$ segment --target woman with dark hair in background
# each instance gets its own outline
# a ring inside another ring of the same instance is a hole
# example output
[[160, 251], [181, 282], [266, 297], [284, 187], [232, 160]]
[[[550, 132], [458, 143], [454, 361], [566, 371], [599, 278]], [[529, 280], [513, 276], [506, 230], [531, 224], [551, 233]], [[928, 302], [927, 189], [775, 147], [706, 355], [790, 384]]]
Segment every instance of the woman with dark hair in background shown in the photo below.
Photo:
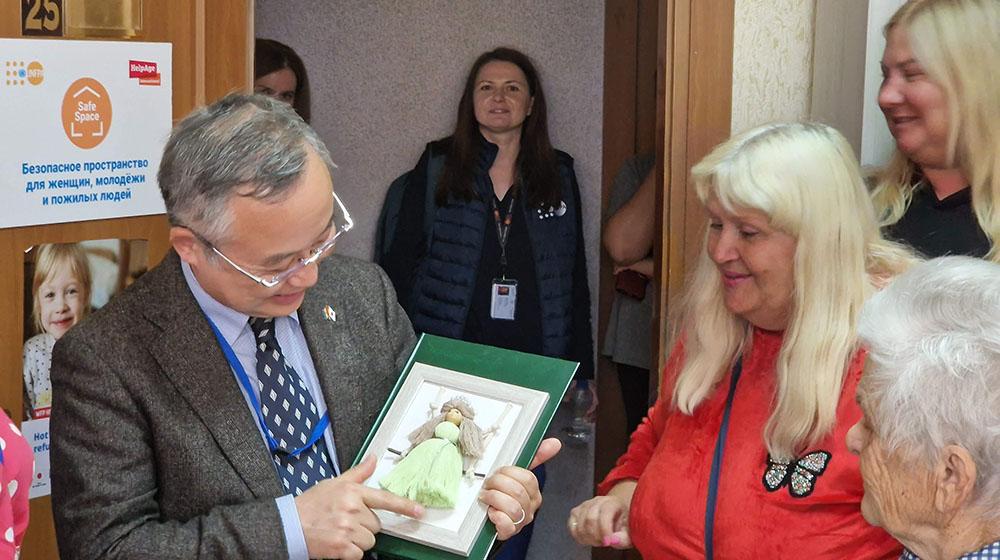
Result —
[[655, 198], [656, 178], [653, 169], [656, 160], [653, 154], [637, 154], [627, 159], [612, 182], [607, 211], [609, 217], [604, 225], [602, 242], [614, 264], [615, 291], [601, 352], [615, 363], [624, 405], [627, 433], [631, 434], [638, 427], [649, 408], [649, 375], [651, 367], [652, 312], [658, 290], [647, 285], [654, 276], [653, 238], [657, 234], [655, 220]]
[[271, 97], [290, 104], [304, 121], [308, 123], [311, 117], [309, 84], [306, 69], [301, 59], [292, 48], [275, 40], [258, 38], [255, 41], [254, 64], [254, 92]]
[[[428, 144], [415, 169], [409, 173], [386, 254], [379, 256], [416, 331], [581, 362], [578, 379], [593, 378], [593, 344], [591, 335], [590, 300], [583, 241], [580, 196], [571, 156], [552, 148], [547, 128], [546, 102], [536, 68], [525, 54], [509, 48], [499, 48], [479, 55], [469, 72], [459, 106], [455, 131], [450, 137]], [[530, 526], [504, 548], [503, 558], [523, 558], [530, 536]], [[545, 473], [537, 472], [541, 484]]]

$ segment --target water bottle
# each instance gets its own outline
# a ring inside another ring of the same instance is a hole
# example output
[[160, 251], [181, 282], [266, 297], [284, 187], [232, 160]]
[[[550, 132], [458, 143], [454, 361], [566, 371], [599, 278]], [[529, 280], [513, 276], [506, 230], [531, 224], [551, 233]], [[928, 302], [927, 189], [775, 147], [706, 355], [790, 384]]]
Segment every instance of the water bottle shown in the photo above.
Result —
[[593, 431], [593, 426], [588, 414], [593, 404], [593, 399], [588, 380], [578, 380], [571, 396], [573, 416], [571, 424], [566, 430], [569, 444], [586, 445], [592, 439]]

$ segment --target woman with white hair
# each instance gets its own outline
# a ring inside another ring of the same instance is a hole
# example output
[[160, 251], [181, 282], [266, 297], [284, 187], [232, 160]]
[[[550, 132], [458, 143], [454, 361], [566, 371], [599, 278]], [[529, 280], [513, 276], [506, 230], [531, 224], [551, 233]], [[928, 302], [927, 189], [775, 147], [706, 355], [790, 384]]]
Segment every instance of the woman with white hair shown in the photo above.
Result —
[[947, 560], [1000, 559], [1000, 265], [967, 257], [947, 257], [920, 264], [901, 276], [864, 306], [859, 326], [859, 337], [868, 350], [868, 360], [857, 394], [864, 416], [847, 434], [848, 449], [859, 455], [865, 490], [861, 511], [870, 524], [882, 527], [907, 547], [902, 559]]
[[899, 545], [884, 532], [867, 524], [859, 512], [863, 489], [856, 458], [847, 451], [843, 439], [847, 430], [861, 415], [853, 396], [864, 356], [856, 350], [855, 323], [863, 302], [876, 286], [906, 266], [910, 258], [904, 250], [882, 240], [857, 161], [843, 136], [822, 124], [774, 124], [753, 129], [720, 145], [692, 170], [694, 185], [709, 218], [704, 251], [689, 282], [675, 327], [676, 335], [656, 405], [633, 435], [628, 450], [598, 488], [601, 495], [574, 508], [567, 525], [580, 544], [626, 548], [633, 545], [647, 558], [890, 558], [899, 554]]
[[929, 258], [954, 253], [985, 258], [1000, 262], [1000, 106], [1000, 0], [909, 0], [893, 16], [885, 27], [887, 42], [882, 61], [883, 81], [877, 98], [898, 149], [878, 178], [873, 200], [887, 237], [904, 242]]

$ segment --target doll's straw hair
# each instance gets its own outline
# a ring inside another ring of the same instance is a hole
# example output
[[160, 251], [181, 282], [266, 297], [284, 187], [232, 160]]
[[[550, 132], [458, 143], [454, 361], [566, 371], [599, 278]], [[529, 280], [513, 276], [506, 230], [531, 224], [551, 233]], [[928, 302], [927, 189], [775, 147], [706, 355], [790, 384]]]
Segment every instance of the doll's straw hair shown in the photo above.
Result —
[[460, 426], [458, 445], [460, 452], [465, 456], [475, 458], [481, 457], [484, 451], [482, 431], [474, 421], [475, 412], [470, 403], [463, 397], [456, 397], [445, 402], [441, 408], [441, 413], [426, 422], [407, 436], [411, 443], [411, 449], [423, 442], [434, 437], [434, 431], [438, 424], [445, 421], [446, 414], [453, 409], [457, 410], [463, 415], [463, 420]]

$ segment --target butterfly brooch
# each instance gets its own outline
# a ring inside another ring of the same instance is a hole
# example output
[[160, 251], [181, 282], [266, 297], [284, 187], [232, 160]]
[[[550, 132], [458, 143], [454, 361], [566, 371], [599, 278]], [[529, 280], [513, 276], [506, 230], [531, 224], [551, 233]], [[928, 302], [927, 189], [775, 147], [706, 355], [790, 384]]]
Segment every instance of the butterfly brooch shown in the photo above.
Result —
[[830, 452], [819, 450], [808, 453], [795, 461], [776, 461], [768, 455], [767, 468], [763, 477], [764, 487], [770, 492], [774, 492], [787, 485], [791, 496], [797, 498], [805, 498], [813, 492], [816, 480], [826, 469], [832, 457]]

